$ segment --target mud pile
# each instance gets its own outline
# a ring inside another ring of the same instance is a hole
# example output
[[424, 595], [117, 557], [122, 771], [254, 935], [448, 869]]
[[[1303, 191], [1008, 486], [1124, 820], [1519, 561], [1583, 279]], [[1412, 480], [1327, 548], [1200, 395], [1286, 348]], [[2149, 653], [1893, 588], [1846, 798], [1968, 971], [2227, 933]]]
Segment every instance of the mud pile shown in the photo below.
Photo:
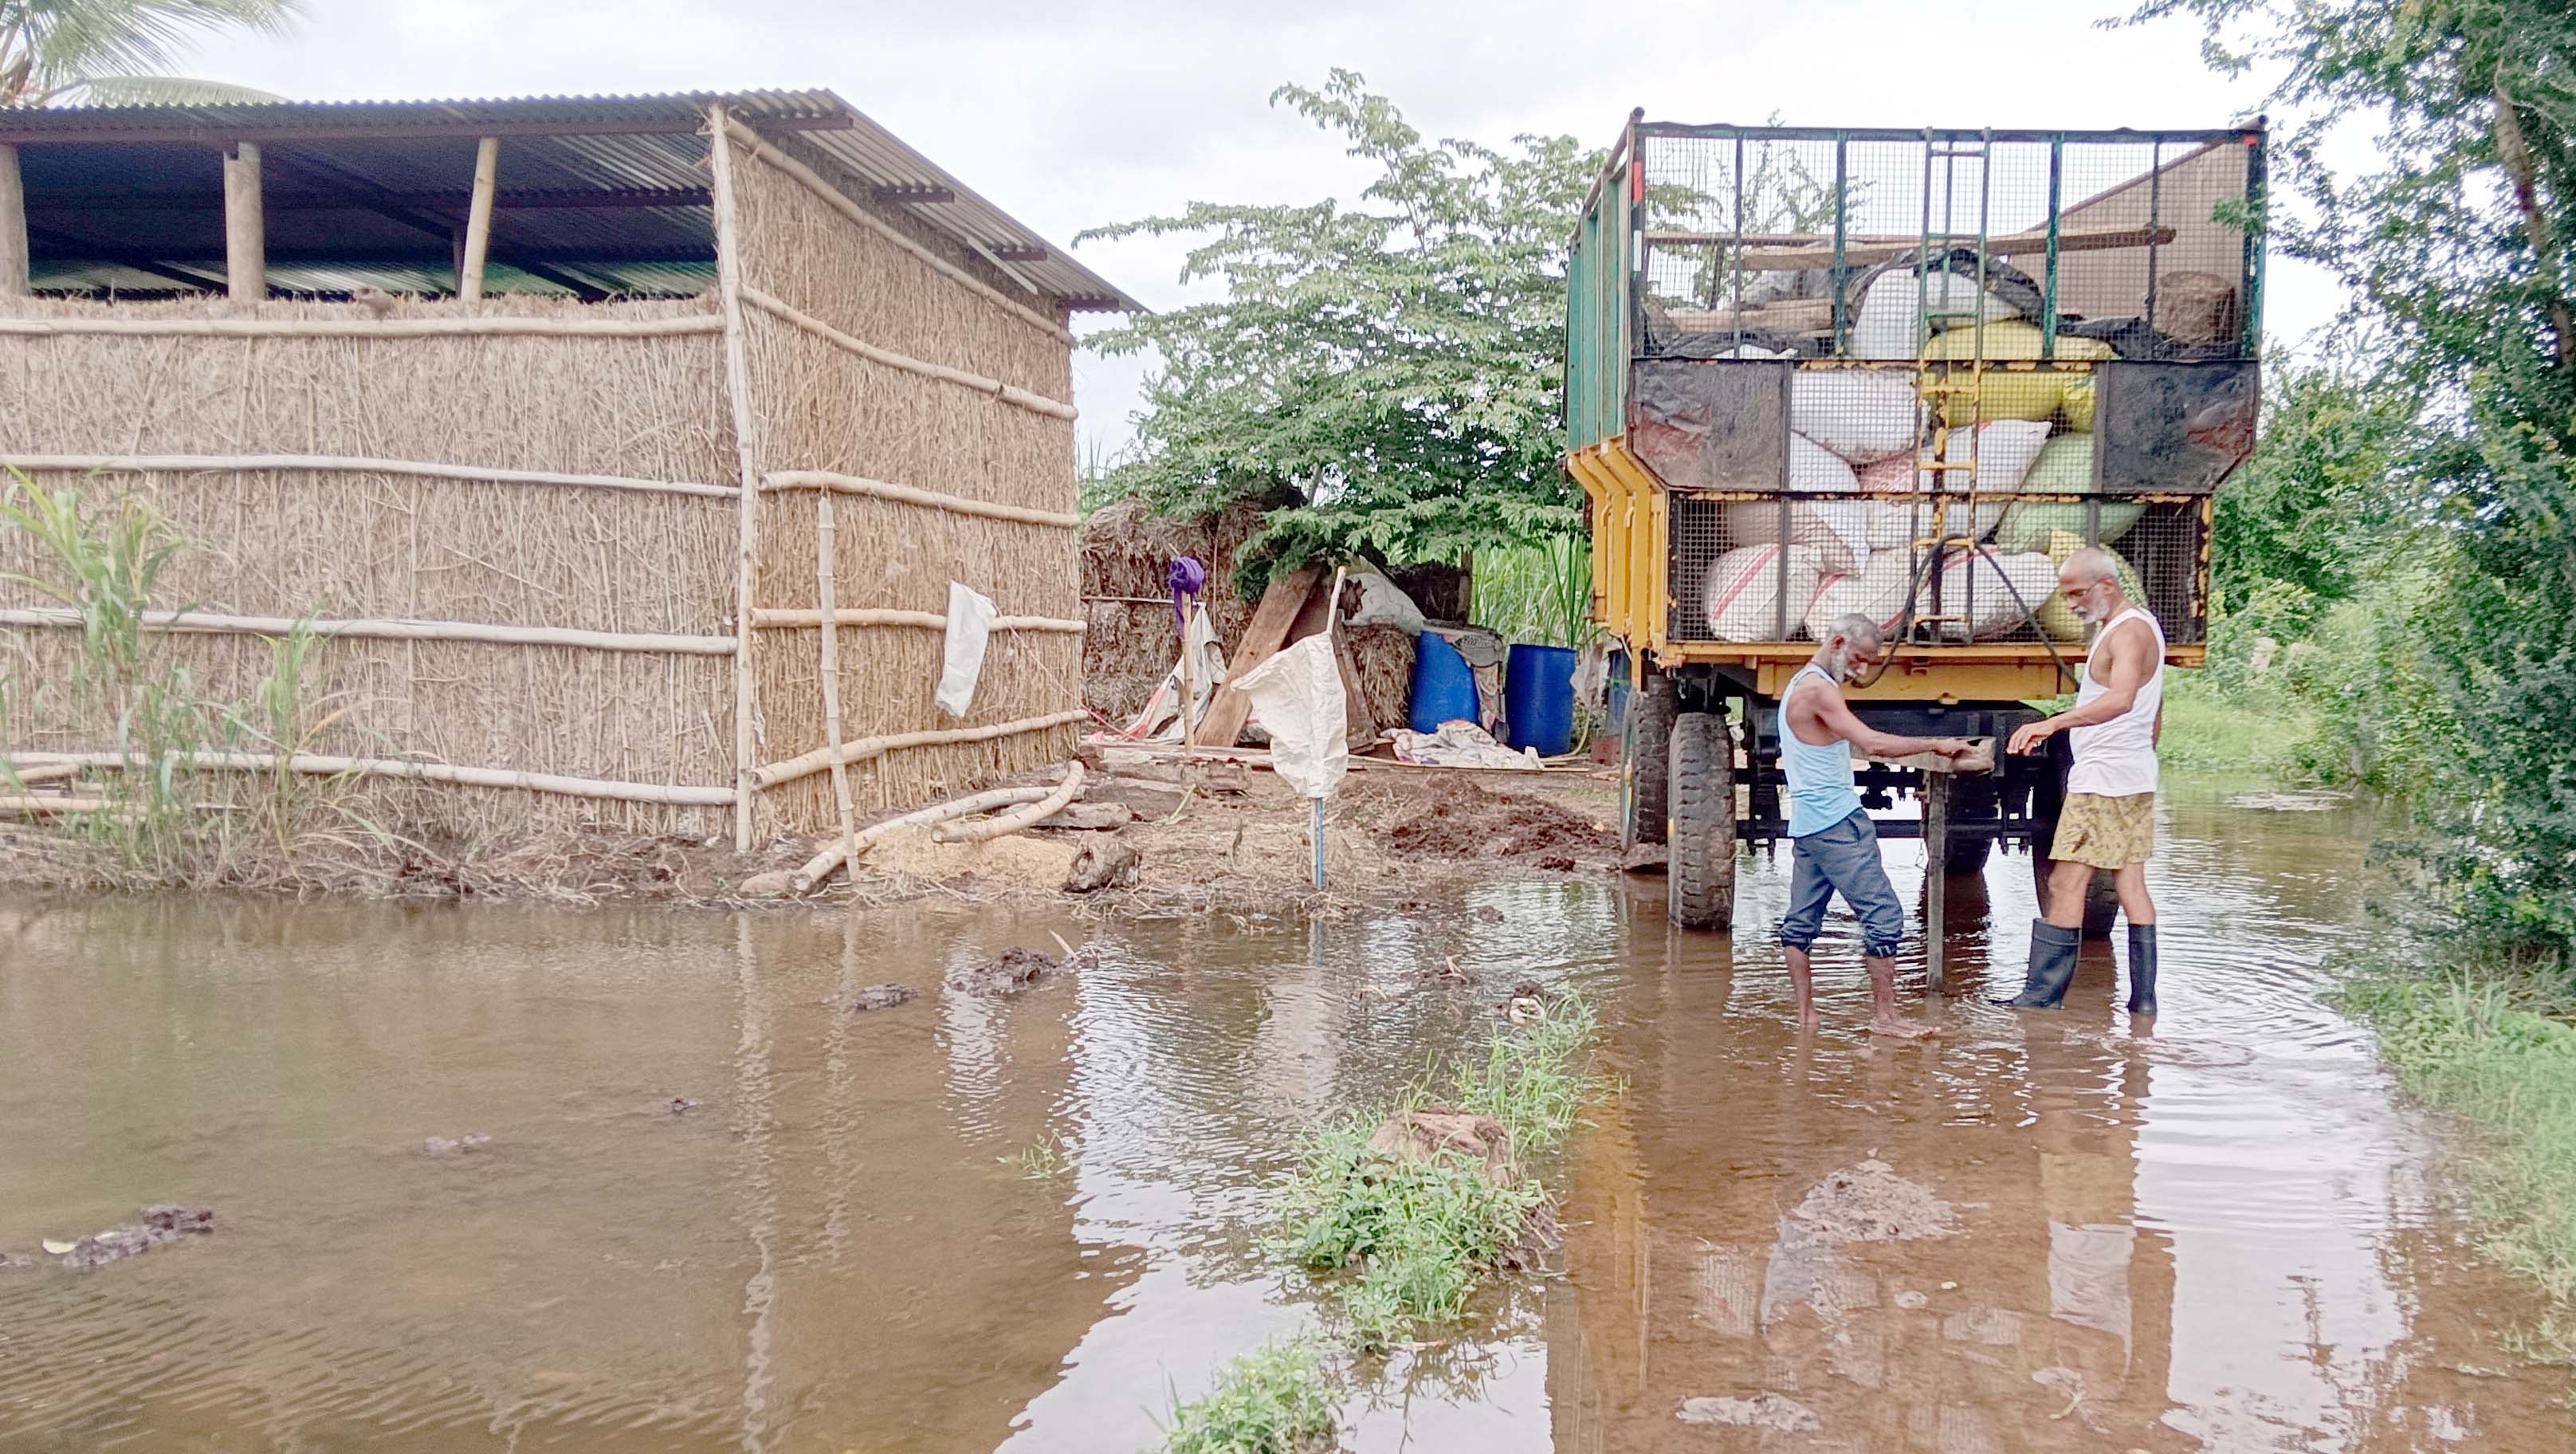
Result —
[[1615, 838], [1600, 825], [1561, 803], [1497, 789], [1482, 781], [1466, 781], [1444, 776], [1400, 788], [1370, 782], [1354, 790], [1355, 809], [1372, 827], [1388, 852], [1402, 860], [1465, 860], [1530, 864], [1537, 867], [1568, 871], [1584, 860], [1609, 861], [1618, 856]]
[[1837, 1246], [1851, 1243], [1922, 1239], [1946, 1236], [1956, 1230], [1952, 1205], [1935, 1197], [1929, 1188], [1896, 1175], [1888, 1163], [1873, 1158], [1826, 1175], [1789, 1214], [1808, 1245]]

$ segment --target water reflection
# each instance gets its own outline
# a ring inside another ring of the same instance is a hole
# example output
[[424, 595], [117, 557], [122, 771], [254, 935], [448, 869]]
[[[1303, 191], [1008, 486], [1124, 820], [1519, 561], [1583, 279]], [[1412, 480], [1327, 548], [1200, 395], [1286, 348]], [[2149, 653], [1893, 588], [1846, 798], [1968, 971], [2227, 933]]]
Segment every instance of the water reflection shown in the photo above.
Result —
[[[2363, 1036], [2315, 1001], [2316, 967], [2355, 927], [2356, 826], [2327, 815], [2250, 815], [2186, 798], [2165, 808], [2166, 1016], [2147, 1036], [2120, 1011], [2116, 957], [2090, 946], [2065, 1013], [2018, 1018], [1978, 998], [2017, 981], [2032, 896], [2024, 859], [1952, 888], [1950, 1040], [1931, 1048], [1871, 1045], [1854, 925], [1832, 922], [1819, 956], [1824, 1026], [1799, 1034], [1768, 925], [1784, 892], [1785, 863], [1749, 867], [1740, 942], [1670, 933], [1645, 885], [1481, 884], [1459, 906], [1257, 935], [1209, 925], [1143, 925], [1104, 934], [1095, 968], [1003, 1003], [937, 991], [957, 964], [1077, 925], [956, 910], [766, 916], [120, 903], [0, 912], [0, 1248], [95, 1229], [162, 1199], [216, 1206], [217, 1237], [83, 1277], [44, 1267], [0, 1280], [0, 1448], [219, 1447], [1129, 1451], [1149, 1444], [1170, 1392], [1195, 1393], [1226, 1359], [1315, 1316], [1252, 1243], [1266, 1188], [1316, 1118], [1382, 1099], [1483, 1026], [1515, 980], [1582, 986], [1604, 1003], [1608, 1060], [1628, 1086], [1568, 1148], [1565, 1276], [1501, 1288], [1470, 1335], [1398, 1357], [1349, 1406], [1355, 1448], [2050, 1450], [2556, 1448], [2572, 1442], [2552, 1376], [2497, 1378], [2499, 1336], [2532, 1302], [2472, 1258]], [[1954, 1205], [1955, 1236], [1826, 1246], [1792, 1212], [1825, 1175], [1874, 1155]], [[1772, 1391], [1816, 1413], [1812, 1436], [1681, 1426], [1681, 1400]], [[924, 991], [913, 1006], [854, 1017], [817, 1001], [889, 979]], [[489, 1133], [488, 1152], [432, 1159], [423, 1137]], [[1425, 988], [1421, 975], [1454, 957], [1477, 989]], [[1889, 846], [1901, 893], [1920, 888], [1919, 849]]]

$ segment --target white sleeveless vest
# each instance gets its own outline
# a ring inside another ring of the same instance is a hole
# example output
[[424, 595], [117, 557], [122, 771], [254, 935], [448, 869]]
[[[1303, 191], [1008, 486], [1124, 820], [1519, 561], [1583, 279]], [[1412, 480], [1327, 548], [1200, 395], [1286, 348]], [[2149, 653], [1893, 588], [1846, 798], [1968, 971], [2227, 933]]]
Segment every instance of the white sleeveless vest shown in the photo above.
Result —
[[[2159, 770], [2154, 731], [2162, 703], [2165, 637], [2154, 615], [2135, 606], [2114, 617], [2096, 637], [2094, 651], [2129, 619], [2145, 620], [2154, 636], [2154, 667], [2129, 710], [2104, 724], [2070, 729], [2073, 764], [2067, 783], [2067, 792], [2121, 798], [2157, 790]], [[2087, 705], [2105, 694], [2109, 688], [2096, 679], [2092, 655], [2081, 675], [2077, 706]]]

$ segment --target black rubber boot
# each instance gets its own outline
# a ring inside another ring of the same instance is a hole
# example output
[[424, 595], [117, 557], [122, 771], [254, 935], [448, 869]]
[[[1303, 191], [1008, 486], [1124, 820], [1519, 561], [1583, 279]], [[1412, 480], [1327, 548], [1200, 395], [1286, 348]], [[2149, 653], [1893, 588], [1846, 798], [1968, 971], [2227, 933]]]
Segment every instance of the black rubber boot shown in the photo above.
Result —
[[2154, 1016], [2157, 1012], [2157, 938], [2155, 925], [2132, 925], [2128, 927], [2130, 993], [2127, 1003], [2128, 1013]]
[[2017, 1008], [2058, 1009], [2075, 972], [2077, 956], [2082, 940], [2081, 928], [2061, 928], [2047, 924], [2044, 920], [2034, 920], [2025, 988], [2016, 996], [1991, 1002]]

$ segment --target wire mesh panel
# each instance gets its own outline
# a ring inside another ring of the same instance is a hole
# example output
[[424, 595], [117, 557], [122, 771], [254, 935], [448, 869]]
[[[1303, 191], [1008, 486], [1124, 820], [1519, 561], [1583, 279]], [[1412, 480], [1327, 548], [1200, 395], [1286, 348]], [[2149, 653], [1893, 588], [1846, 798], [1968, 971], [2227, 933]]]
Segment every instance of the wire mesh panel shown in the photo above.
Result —
[[2085, 544], [2111, 548], [2178, 643], [2201, 640], [2206, 615], [2206, 499], [2250, 451], [2259, 396], [2255, 359], [2260, 298], [2261, 133], [1916, 132], [1637, 125], [1626, 140], [1635, 268], [1626, 278], [1633, 371], [1616, 429], [1672, 499], [1670, 637], [1680, 642], [1798, 640], [1847, 611], [1873, 615], [1921, 642], [2074, 640], [2082, 630], [2054, 595], [2056, 566]]

